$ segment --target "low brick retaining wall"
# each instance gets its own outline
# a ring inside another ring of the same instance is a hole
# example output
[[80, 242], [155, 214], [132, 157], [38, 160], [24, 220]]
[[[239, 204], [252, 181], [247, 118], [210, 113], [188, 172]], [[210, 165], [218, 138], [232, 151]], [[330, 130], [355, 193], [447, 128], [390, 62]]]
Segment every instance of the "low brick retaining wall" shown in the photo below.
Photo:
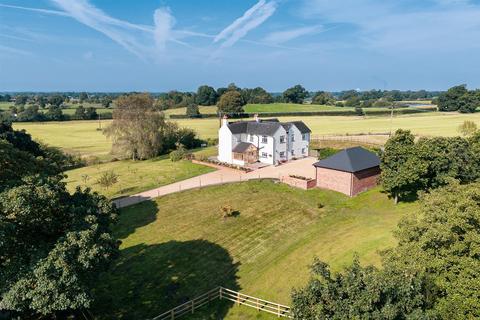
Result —
[[245, 171], [238, 169], [210, 162], [199, 161], [199, 160], [192, 159], [191, 162], [195, 164], [198, 164], [214, 168], [219, 169], [229, 169], [238, 172], [244, 173], [248, 173], [250, 171]]
[[281, 182], [300, 189], [307, 190], [315, 187], [316, 185], [316, 179], [309, 179], [307, 180], [293, 177], [289, 176], [282, 176], [280, 180]]

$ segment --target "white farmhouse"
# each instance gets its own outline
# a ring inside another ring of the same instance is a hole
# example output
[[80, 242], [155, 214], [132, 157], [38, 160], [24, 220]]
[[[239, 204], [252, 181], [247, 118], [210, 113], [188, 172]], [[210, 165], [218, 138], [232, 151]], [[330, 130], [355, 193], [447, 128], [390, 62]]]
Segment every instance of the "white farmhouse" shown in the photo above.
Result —
[[283, 162], [308, 156], [311, 130], [301, 121], [281, 123], [276, 119], [260, 120], [256, 115], [253, 121], [242, 121], [229, 123], [226, 117], [223, 118], [221, 126], [219, 130], [219, 151], [218, 160], [222, 162], [244, 166], [244, 165], [258, 161], [267, 164], [275, 165]]

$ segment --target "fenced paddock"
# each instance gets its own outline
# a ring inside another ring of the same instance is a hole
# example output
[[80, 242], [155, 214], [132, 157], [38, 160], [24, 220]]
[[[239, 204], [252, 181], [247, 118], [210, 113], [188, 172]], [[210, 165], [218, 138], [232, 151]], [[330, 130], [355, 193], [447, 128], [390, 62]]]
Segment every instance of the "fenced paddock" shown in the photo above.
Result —
[[188, 314], [193, 314], [198, 309], [217, 299], [222, 300], [227, 300], [233, 302], [238, 305], [242, 305], [253, 308], [260, 312], [265, 312], [276, 315], [277, 317], [292, 318], [290, 307], [280, 304], [240, 293], [236, 291], [221, 287], [217, 287], [197, 297], [153, 318], [152, 320], [172, 320], [177, 319]]

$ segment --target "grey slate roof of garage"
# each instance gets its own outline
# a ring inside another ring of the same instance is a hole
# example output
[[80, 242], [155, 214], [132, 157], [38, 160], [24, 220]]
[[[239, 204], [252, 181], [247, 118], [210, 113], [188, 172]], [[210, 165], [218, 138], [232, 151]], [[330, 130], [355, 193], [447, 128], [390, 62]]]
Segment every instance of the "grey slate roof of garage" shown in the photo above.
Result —
[[250, 134], [272, 136], [282, 125], [287, 131], [293, 123], [296, 126], [302, 134], [305, 133], [309, 133], [312, 131], [301, 121], [282, 123], [277, 120], [279, 119], [269, 119], [267, 120], [261, 120], [260, 122], [252, 121], [244, 121], [229, 123], [228, 126], [230, 130], [233, 134], [247, 133]]
[[353, 148], [349, 148], [339, 152], [314, 164], [315, 167], [318, 167], [343, 171], [352, 173], [376, 167], [380, 165], [380, 160], [378, 156], [374, 153], [367, 150], [361, 147], [355, 147]]

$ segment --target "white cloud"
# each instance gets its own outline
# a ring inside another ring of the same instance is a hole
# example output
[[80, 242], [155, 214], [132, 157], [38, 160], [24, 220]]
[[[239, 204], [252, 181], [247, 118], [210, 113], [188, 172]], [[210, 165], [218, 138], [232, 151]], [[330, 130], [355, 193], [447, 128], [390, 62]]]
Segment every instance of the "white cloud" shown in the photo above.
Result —
[[237, 19], [231, 24], [224, 29], [215, 37], [214, 42], [216, 43], [223, 40], [222, 47], [230, 47], [245, 36], [250, 31], [256, 28], [266, 21], [269, 17], [273, 15], [277, 7], [277, 3], [273, 1], [260, 0], [259, 2], [245, 12], [241, 17]]
[[27, 51], [11, 47], [3, 45], [0, 45], [0, 53], [2, 52], [10, 54], [19, 55], [28, 55], [28, 56], [32, 55], [32, 53]]
[[68, 17], [72, 18], [85, 25], [103, 34], [137, 56], [143, 59], [157, 59], [159, 53], [164, 51], [169, 41], [186, 46], [191, 47], [186, 43], [177, 39], [179, 38], [200, 37], [214, 37], [206, 34], [180, 30], [173, 30], [175, 20], [169, 8], [160, 8], [156, 10], [153, 15], [154, 26], [137, 24], [112, 17], [96, 7], [87, 0], [50, 0], [53, 4], [61, 10], [54, 10], [6, 5], [0, 4], [3, 7], [47, 14]]
[[303, 27], [299, 28], [281, 31], [273, 32], [267, 35], [264, 39], [265, 42], [275, 44], [279, 44], [284, 43], [302, 36], [310, 35], [318, 33], [323, 31], [324, 29], [320, 24], [315, 26]]
[[155, 26], [154, 31], [154, 36], [155, 42], [157, 49], [161, 50], [165, 50], [166, 43], [171, 37], [172, 29], [175, 23], [175, 20], [168, 8], [161, 8], [156, 10], [155, 9], [154, 18], [154, 22]]
[[350, 32], [355, 38], [355, 44], [370, 49], [380, 50], [399, 51], [435, 52], [434, 50], [452, 50], [478, 47], [477, 41], [471, 40], [480, 38], [480, 6], [476, 5], [469, 1], [463, 0], [431, 0], [424, 5], [416, 6], [407, 0], [402, 0], [393, 2], [376, 0], [348, 0], [340, 1], [318, 0], [305, 0], [302, 12], [304, 16], [310, 19], [317, 17], [322, 23], [339, 24], [346, 24], [355, 28]]

